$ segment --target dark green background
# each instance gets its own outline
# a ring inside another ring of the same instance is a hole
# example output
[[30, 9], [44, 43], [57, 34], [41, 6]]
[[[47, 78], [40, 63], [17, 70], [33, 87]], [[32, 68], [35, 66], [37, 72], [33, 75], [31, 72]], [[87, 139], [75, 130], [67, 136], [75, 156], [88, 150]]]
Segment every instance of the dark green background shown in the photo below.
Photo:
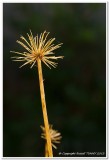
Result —
[[44, 156], [44, 140], [40, 138], [41, 134], [40, 125], [43, 125], [43, 121], [41, 105], [37, 66], [30, 70], [29, 65], [19, 69], [18, 67], [23, 63], [17, 62], [12, 62], [10, 57], [14, 55], [10, 52], [11, 50], [20, 51], [24, 51], [24, 49], [17, 44], [16, 41], [21, 35], [26, 36], [26, 33], [31, 29], [34, 35], [39, 34], [45, 30], [50, 32], [50, 37], [56, 37], [56, 44], [62, 42], [63, 46], [59, 49], [55, 51], [57, 55], [64, 55], [64, 60], [58, 60], [59, 63], [56, 69], [50, 69], [43, 64], [43, 70], [46, 98], [49, 120], [50, 124], [53, 124], [54, 128], [61, 132], [62, 136], [61, 144], [57, 145], [58, 149], [54, 151], [54, 156], [66, 156], [64, 155], [59, 155], [59, 152], [105, 152], [106, 148], [106, 3], [83, 3], [61, 4], [57, 3], [51, 4], [26, 3], [22, 4], [14, 3], [3, 3], [3, 39], [4, 43], [3, 48], [3, 156], [8, 157], [37, 157]]

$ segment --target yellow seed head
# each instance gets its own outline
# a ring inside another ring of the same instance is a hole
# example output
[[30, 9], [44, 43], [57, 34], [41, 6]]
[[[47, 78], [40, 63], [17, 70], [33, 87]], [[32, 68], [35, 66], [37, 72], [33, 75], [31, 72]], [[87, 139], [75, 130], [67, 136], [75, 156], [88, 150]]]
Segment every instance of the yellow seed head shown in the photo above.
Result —
[[[60, 133], [56, 130], [52, 129], [53, 125], [49, 125], [50, 136], [52, 144], [52, 146], [56, 149], [58, 148], [53, 144], [56, 143], [60, 143], [61, 137], [62, 139], [61, 133]], [[41, 138], [46, 139], [45, 128], [42, 126], [40, 126], [43, 132], [41, 135]]]
[[44, 31], [44, 32], [40, 34], [40, 36], [36, 35], [38, 36], [33, 37], [33, 35], [31, 31], [30, 30], [30, 34], [27, 33], [28, 39], [28, 40], [22, 36], [20, 37], [22, 41], [17, 40], [18, 45], [19, 44], [26, 49], [26, 52], [22, 52], [21, 54], [21, 52], [11, 51], [12, 52], [18, 55], [19, 56], [11, 57], [12, 59], [13, 57], [13, 61], [24, 61], [24, 64], [20, 66], [20, 68], [26, 65], [27, 64], [31, 64], [31, 65], [30, 69], [31, 68], [35, 65], [38, 59], [39, 59], [44, 62], [44, 64], [48, 66], [50, 69], [51, 67], [51, 66], [55, 68], [57, 65], [58, 64], [52, 61], [53, 60], [57, 60], [59, 58], [63, 59], [63, 56], [54, 56], [54, 52], [52, 52], [56, 49], [61, 47], [62, 43], [55, 45], [53, 43], [55, 39], [56, 38], [52, 38], [47, 41], [47, 39], [49, 32]]

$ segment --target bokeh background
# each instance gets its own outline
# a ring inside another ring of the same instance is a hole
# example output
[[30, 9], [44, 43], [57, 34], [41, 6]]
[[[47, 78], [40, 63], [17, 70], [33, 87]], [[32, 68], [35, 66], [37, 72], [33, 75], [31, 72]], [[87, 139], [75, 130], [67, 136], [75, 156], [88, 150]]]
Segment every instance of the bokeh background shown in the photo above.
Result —
[[[61, 157], [65, 156], [64, 154], [59, 155], [59, 152], [101, 152], [102, 155], [97, 155], [100, 156], [105, 156], [106, 146], [106, 3], [70, 3], [66, 4], [62, 3], [45, 3], [4, 3], [3, 6], [3, 157], [44, 157], [44, 147], [45, 141], [41, 137], [41, 130], [40, 125], [43, 125], [43, 121], [38, 77], [37, 66], [30, 70], [29, 65], [19, 69], [19, 66], [23, 63], [17, 62], [12, 62], [10, 57], [14, 55], [10, 52], [11, 50], [20, 51], [25, 51], [22, 47], [16, 43], [16, 40], [20, 38], [20, 35], [27, 36], [26, 33], [31, 29], [34, 35], [39, 34], [45, 30], [50, 32], [49, 38], [54, 37], [56, 38], [56, 44], [62, 42], [63, 46], [59, 49], [55, 51], [57, 55], [63, 55], [64, 59], [59, 61], [58, 67], [55, 69], [50, 69], [43, 65], [43, 70], [46, 98], [49, 120], [50, 124], [62, 134], [62, 138], [61, 143], [57, 145], [58, 149], [56, 151], [53, 148], [54, 156]], [[91, 156], [96, 156], [95, 154]]]

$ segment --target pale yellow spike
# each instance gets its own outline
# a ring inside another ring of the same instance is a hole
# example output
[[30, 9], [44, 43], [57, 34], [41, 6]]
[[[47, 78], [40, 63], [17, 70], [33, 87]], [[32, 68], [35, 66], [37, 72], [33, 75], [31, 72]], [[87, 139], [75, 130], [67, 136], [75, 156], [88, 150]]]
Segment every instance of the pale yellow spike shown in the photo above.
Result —
[[9, 52], [14, 53], [21, 55], [25, 55], [24, 56], [27, 54], [18, 52], [12, 51]]
[[62, 60], [63, 56], [57, 56], [59, 57], [53, 56], [43, 56], [47, 59], [56, 59], [61, 58]]
[[35, 65], [36, 61], [34, 61], [30, 68], [31, 68]]
[[51, 67], [47, 64], [45, 60], [44, 59], [42, 60], [45, 64], [46, 65], [51, 69]]
[[51, 42], [52, 44], [55, 39], [56, 38], [54, 38], [52, 38], [48, 41], [47, 41], [43, 48], [43, 51], [44, 53], [51, 44]]
[[20, 38], [26, 42], [30, 48], [31, 48], [31, 47], [27, 40], [22, 36]]
[[20, 41], [17, 40], [16, 42], [18, 43], [31, 53], [31, 50], [24, 44]]
[[21, 68], [27, 64], [33, 62], [31, 61], [32, 60], [28, 61], [19, 67], [20, 68]]

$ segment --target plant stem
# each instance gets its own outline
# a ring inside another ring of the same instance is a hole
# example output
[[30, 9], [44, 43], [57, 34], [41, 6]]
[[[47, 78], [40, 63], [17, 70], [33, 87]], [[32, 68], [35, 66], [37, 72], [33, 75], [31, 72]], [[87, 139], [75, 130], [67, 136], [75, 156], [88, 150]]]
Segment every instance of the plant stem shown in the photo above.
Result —
[[48, 157], [48, 152], [47, 143], [45, 143], [45, 157]]
[[46, 138], [47, 142], [48, 154], [49, 157], [53, 157], [52, 148], [51, 139], [49, 130], [49, 126], [47, 112], [46, 106], [45, 95], [44, 88], [43, 79], [42, 68], [41, 64], [41, 60], [39, 58], [37, 59], [38, 69], [39, 78], [40, 90], [41, 98], [42, 108], [44, 121], [45, 129]]

